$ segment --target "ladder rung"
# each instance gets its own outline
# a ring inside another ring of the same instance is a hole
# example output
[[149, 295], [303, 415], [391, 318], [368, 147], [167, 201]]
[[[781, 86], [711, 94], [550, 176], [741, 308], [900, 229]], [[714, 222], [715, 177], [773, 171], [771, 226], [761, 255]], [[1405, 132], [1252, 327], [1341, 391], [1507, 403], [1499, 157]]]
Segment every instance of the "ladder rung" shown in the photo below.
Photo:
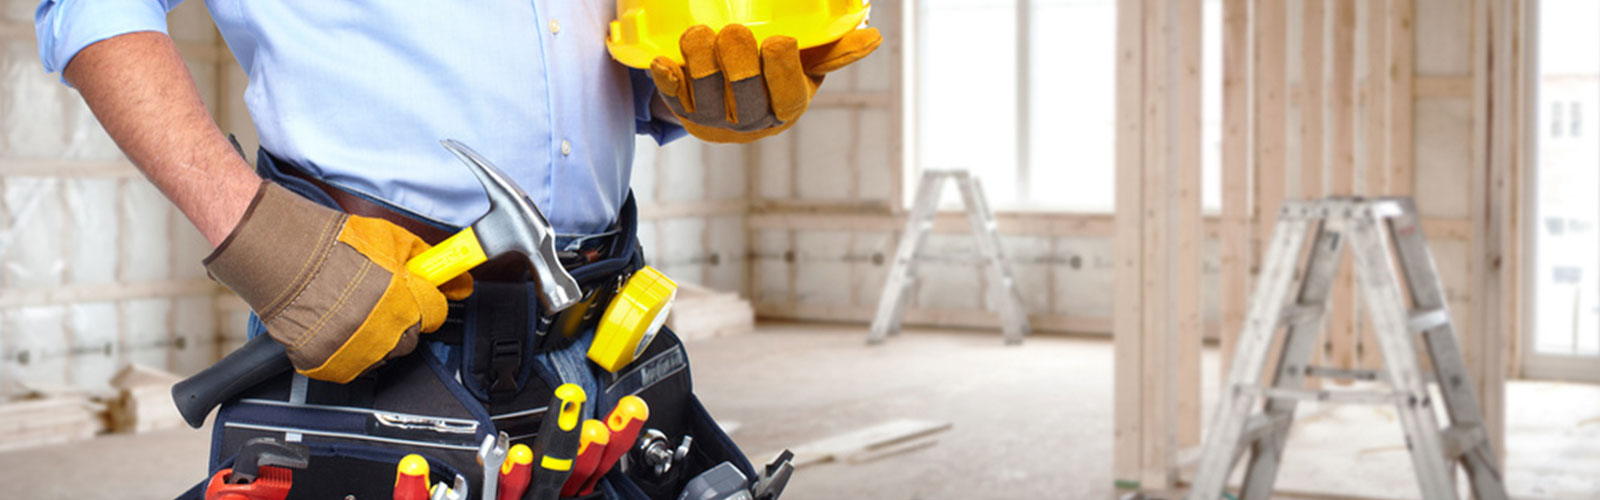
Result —
[[1384, 373], [1377, 370], [1356, 370], [1316, 366], [1307, 366], [1305, 370], [1305, 375], [1311, 377], [1316, 377], [1346, 380], [1365, 381], [1375, 381], [1382, 380], [1386, 378]]
[[1289, 304], [1283, 308], [1280, 318], [1280, 325], [1287, 326], [1303, 321], [1309, 321], [1321, 318], [1324, 308], [1323, 304]]
[[1482, 426], [1474, 424], [1472, 425], [1453, 425], [1441, 431], [1446, 459], [1453, 460], [1482, 444], [1485, 438]]
[[1447, 311], [1443, 308], [1436, 308], [1434, 309], [1415, 311], [1411, 312], [1408, 322], [1408, 331], [1412, 334], [1418, 334], [1449, 323], [1449, 316]]
[[1375, 200], [1371, 200], [1369, 206], [1374, 216], [1382, 218], [1390, 218], [1405, 215], [1405, 209], [1398, 200], [1384, 199], [1379, 199]]
[[1396, 391], [1363, 391], [1341, 390], [1313, 390], [1282, 388], [1269, 388], [1257, 386], [1248, 386], [1243, 389], [1247, 392], [1252, 392], [1259, 397], [1264, 397], [1274, 399], [1289, 399], [1341, 404], [1391, 404], [1403, 398], [1403, 394]]

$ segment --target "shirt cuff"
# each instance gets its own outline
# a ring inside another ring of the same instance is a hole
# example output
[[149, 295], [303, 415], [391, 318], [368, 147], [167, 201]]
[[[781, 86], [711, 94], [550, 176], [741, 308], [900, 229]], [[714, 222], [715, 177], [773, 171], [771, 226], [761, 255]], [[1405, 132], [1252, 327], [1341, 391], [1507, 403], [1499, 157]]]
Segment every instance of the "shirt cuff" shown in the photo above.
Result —
[[46, 71], [52, 73], [60, 72], [80, 50], [92, 44], [119, 35], [133, 32], [150, 31], [167, 33], [166, 13], [169, 8], [176, 5], [177, 1], [147, 0], [134, 1], [122, 0], [101, 1], [89, 0], [43, 0], [35, 13], [35, 25], [40, 58]]
[[652, 136], [661, 146], [687, 135], [686, 130], [678, 124], [654, 118], [651, 104], [656, 97], [657, 91], [653, 80], [649, 73], [643, 70], [630, 68], [630, 79], [632, 84], [636, 118], [636, 126], [638, 133]]

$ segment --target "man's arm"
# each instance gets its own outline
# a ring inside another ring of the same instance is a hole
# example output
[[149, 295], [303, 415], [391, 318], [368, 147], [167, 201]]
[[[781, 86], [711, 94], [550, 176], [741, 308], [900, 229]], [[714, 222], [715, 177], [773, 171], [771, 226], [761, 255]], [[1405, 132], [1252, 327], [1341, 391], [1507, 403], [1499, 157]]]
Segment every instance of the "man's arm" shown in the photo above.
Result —
[[78, 89], [98, 120], [133, 163], [183, 212], [215, 248], [226, 238], [248, 207], [261, 182], [211, 119], [183, 60], [170, 38], [165, 33], [146, 31], [120, 35], [89, 45], [77, 53], [63, 71], [64, 78]]

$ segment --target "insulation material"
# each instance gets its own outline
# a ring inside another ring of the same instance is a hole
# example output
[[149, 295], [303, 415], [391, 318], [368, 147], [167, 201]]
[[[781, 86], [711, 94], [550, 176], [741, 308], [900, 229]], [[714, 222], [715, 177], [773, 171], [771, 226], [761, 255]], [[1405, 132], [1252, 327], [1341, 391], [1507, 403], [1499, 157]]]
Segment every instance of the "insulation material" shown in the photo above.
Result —
[[0, 308], [0, 342], [3, 346], [4, 372], [0, 379], [0, 391], [13, 391], [19, 382], [34, 384], [61, 385], [68, 383], [68, 366], [70, 361], [67, 355], [66, 309], [60, 306]]
[[808, 231], [796, 235], [795, 245], [796, 263], [800, 267], [794, 278], [795, 302], [807, 304], [840, 305], [851, 305], [850, 264], [843, 258], [850, 247], [850, 233], [843, 231]]
[[657, 254], [657, 268], [675, 280], [690, 283], [702, 283], [705, 264], [704, 234], [706, 230], [706, 221], [702, 218], [678, 218], [659, 221], [659, 239], [661, 247]]
[[63, 103], [69, 99], [78, 99], [73, 93], [58, 81], [58, 75], [42, 72], [35, 44], [31, 37], [23, 38], [0, 38], [0, 80], [5, 82], [4, 90], [0, 95], [0, 136], [0, 154], [12, 158], [49, 159], [58, 158], [65, 146]]
[[1418, 183], [1415, 196], [1419, 212], [1426, 216], [1469, 217], [1469, 195], [1471, 191], [1471, 175], [1472, 113], [1470, 101], [1459, 99], [1417, 99], [1415, 103], [1415, 169]]
[[[1051, 276], [1053, 267], [1049, 263], [1052, 259], [1050, 238], [1034, 236], [1003, 236], [1001, 238], [1002, 252], [1007, 258], [1007, 262], [1026, 310], [1031, 314], [1042, 314], [1050, 311], [1052, 304]], [[986, 309], [998, 311], [1001, 298], [993, 294], [1001, 290], [990, 283], [989, 292], [985, 294]]]
[[74, 355], [70, 363], [70, 384], [95, 392], [110, 390], [109, 381], [115, 374], [122, 352], [119, 343], [120, 326], [118, 320], [117, 304], [113, 302], [77, 303], [68, 307], [67, 327]]
[[[983, 293], [979, 286], [987, 286], [987, 281], [983, 278], [975, 262], [949, 262], [925, 261], [918, 264], [914, 307], [925, 309], [960, 309], [973, 310], [982, 308]], [[976, 255], [977, 250], [971, 235], [967, 233], [953, 233], [947, 234], [935, 233], [928, 236], [923, 248], [923, 255], [934, 257], [954, 257], [963, 259]]]
[[[1416, 74], [1420, 76], [1448, 76], [1467, 75], [1472, 72], [1472, 44], [1465, 42], [1473, 39], [1472, 24], [1473, 9], [1465, 7], [1457, 0], [1414, 0], [1415, 45], [1416, 53], [1415, 62]], [[1418, 124], [1417, 131], [1425, 130]]]
[[744, 198], [747, 187], [746, 177], [748, 169], [746, 158], [747, 146], [734, 144], [706, 144], [705, 159], [707, 163], [707, 181], [709, 185], [709, 192], [705, 194], [709, 200], [736, 200]]
[[697, 140], [680, 140], [663, 147], [659, 151], [658, 170], [656, 180], [660, 203], [703, 200], [706, 194], [704, 178], [706, 166], [705, 156], [706, 144]]
[[857, 112], [859, 144], [855, 161], [857, 168], [857, 198], [864, 200], [889, 200], [892, 195], [892, 172], [901, 167], [893, 161], [891, 149], [894, 145], [891, 114], [888, 110], [865, 109]]
[[171, 344], [172, 300], [166, 298], [126, 300], [122, 304], [123, 316], [123, 350], [127, 361], [158, 368], [165, 370], [170, 368], [168, 350]]
[[59, 180], [33, 177], [5, 177], [0, 188], [0, 266], [4, 266], [0, 278], [0, 286], [7, 288], [37, 288], [58, 286], [64, 282], [66, 262], [63, 258], [64, 243], [61, 228], [65, 220]]
[[119, 181], [114, 178], [78, 178], [67, 180], [63, 183], [67, 224], [63, 227], [66, 238], [68, 264], [66, 268], [68, 282], [76, 284], [104, 284], [116, 281], [117, 266], [120, 231], [117, 199], [119, 192]]
[[1114, 288], [1115, 273], [1114, 264], [1114, 240], [1107, 238], [1058, 238], [1056, 244], [1055, 257], [1061, 261], [1056, 266], [1056, 288], [1053, 312], [1059, 315], [1090, 318], [1108, 318], [1112, 317], [1114, 294], [1107, 293]]
[[171, 276], [173, 231], [169, 212], [174, 209], [152, 184], [139, 180], [127, 180], [122, 183], [121, 205], [122, 223], [120, 262], [121, 281], [131, 282], [168, 280]]
[[889, 270], [897, 249], [898, 233], [854, 233], [851, 250], [852, 264], [850, 275], [851, 285], [855, 289], [856, 305], [872, 307], [876, 307], [888, 278]]
[[709, 244], [709, 258], [707, 264], [705, 285], [716, 290], [737, 292], [743, 295], [745, 288], [746, 260], [745, 217], [736, 215], [709, 217], [707, 240]]
[[792, 264], [784, 257], [792, 255], [789, 243], [789, 231], [778, 229], [768, 229], [759, 231], [756, 250], [757, 260], [753, 266], [759, 286], [755, 291], [754, 302], [759, 303], [789, 303], [789, 274]]
[[172, 364], [169, 369], [174, 372], [186, 376], [194, 373], [208, 366], [217, 359], [215, 347], [217, 336], [215, 331], [217, 320], [213, 297], [209, 295], [177, 298], [173, 300], [173, 311], [172, 332], [175, 337], [171, 353]]
[[853, 179], [851, 145], [854, 140], [855, 128], [852, 123], [853, 111], [833, 109], [811, 109], [804, 119], [787, 133], [794, 135], [798, 154], [795, 179], [797, 197], [805, 199], [836, 200], [849, 199], [851, 184], [840, 179]]
[[635, 154], [632, 165], [632, 171], [630, 185], [637, 203], [641, 205], [652, 204], [656, 199], [656, 187], [658, 156], [660, 152], [660, 148], [652, 137], [645, 135], [636, 135], [635, 140]]
[[757, 194], [760, 198], [775, 199], [793, 198], [792, 174], [796, 132], [791, 131], [756, 142], [752, 147], [756, 148], [758, 162], [756, 166], [758, 178]]

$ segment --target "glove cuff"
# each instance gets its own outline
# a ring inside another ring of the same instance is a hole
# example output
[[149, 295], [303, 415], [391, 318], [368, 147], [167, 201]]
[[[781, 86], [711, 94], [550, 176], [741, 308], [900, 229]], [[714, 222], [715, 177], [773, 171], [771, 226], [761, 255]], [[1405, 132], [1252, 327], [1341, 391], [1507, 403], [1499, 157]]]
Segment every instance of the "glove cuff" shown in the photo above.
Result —
[[316, 204], [272, 182], [263, 182], [251, 203], [231, 233], [202, 263], [212, 278], [236, 293], [266, 322], [276, 317], [298, 296], [326, 259], [348, 215]]

